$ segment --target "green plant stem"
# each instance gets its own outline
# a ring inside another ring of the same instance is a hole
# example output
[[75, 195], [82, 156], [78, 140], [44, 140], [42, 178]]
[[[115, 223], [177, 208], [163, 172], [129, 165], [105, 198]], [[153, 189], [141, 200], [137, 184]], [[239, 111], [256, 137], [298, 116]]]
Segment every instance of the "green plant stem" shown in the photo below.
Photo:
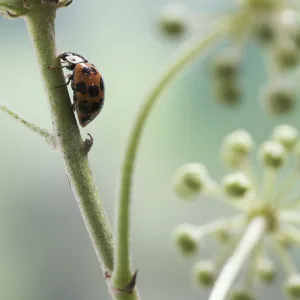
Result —
[[181, 53], [165, 72], [164, 71], [146, 97], [146, 98], [139, 110], [137, 117], [132, 127], [129, 137], [122, 168], [121, 175], [119, 197], [119, 201], [117, 205], [116, 234], [116, 240], [115, 269], [113, 275], [114, 286], [121, 287], [125, 285], [130, 279], [132, 275], [132, 271], [130, 261], [129, 229], [130, 221], [130, 203], [132, 184], [132, 180], [138, 149], [146, 122], [152, 110], [160, 95], [180, 71], [184, 69], [187, 65], [202, 54], [205, 49], [227, 32], [226, 24], [223, 19], [223, 24], [210, 34], [203, 39], [194, 43], [188, 42]]
[[225, 300], [230, 290], [230, 289], [239, 273], [240, 270], [245, 263], [247, 259], [252, 252], [258, 244], [265, 233], [266, 227], [266, 221], [261, 217], [257, 217], [252, 220], [249, 224], [240, 242], [231, 257], [227, 261], [225, 265], [221, 271], [219, 276], [215, 284], [211, 294], [208, 300]]
[[48, 144], [54, 148], [56, 147], [56, 140], [53, 134], [52, 134], [45, 129], [42, 128], [28, 121], [22, 117], [17, 113], [13, 111], [6, 106], [4, 104], [0, 103], [0, 110], [6, 113], [17, 121], [22, 124], [29, 129], [34, 132], [38, 134], [43, 137]]
[[87, 156], [81, 136], [72, 110], [69, 96], [66, 88], [54, 88], [65, 83], [64, 77], [61, 70], [54, 70], [47, 67], [59, 64], [55, 47], [55, 30], [54, 26], [55, 14], [55, 8], [40, 5], [35, 8], [28, 11], [27, 22], [30, 35], [32, 39], [41, 73], [44, 82], [44, 86], [47, 93], [51, 111], [54, 130], [61, 153], [64, 161], [66, 171], [73, 191], [79, 206], [86, 227], [88, 231], [99, 260], [104, 271], [112, 271], [113, 267], [113, 239], [110, 225], [91, 173]]

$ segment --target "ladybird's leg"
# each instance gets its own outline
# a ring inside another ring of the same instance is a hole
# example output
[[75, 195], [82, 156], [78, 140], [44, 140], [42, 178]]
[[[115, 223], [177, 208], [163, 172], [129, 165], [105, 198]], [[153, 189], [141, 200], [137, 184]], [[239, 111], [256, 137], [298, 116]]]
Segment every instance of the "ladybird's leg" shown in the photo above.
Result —
[[86, 134], [90, 137], [86, 138], [86, 139], [83, 144], [84, 145], [84, 149], [86, 152], [87, 153], [88, 153], [93, 145], [94, 140], [92, 136], [88, 133]]
[[62, 65], [60, 66], [50, 66], [47, 68], [52, 69], [62, 69], [67, 67], [67, 65]]
[[63, 85], [56, 86], [56, 88], [64, 87], [68, 86], [71, 81], [72, 79], [73, 81], [73, 74], [70, 74], [65, 77], [67, 80], [67, 82]]
[[73, 1], [74, 0], [71, 0], [63, 2], [64, 6], [66, 7], [70, 5]]
[[92, 136], [88, 133], [86, 134], [88, 135], [90, 140], [93, 142], [94, 140]]
[[75, 100], [73, 104], [72, 102], [72, 109], [74, 113], [76, 109], [75, 102]]
[[105, 279], [107, 279], [111, 278], [111, 273], [109, 271], [105, 271], [105, 275], [104, 273]]
[[19, 14], [14, 14], [12, 13], [7, 10], [6, 11], [7, 15], [11, 18], [17, 18], [21, 15]]

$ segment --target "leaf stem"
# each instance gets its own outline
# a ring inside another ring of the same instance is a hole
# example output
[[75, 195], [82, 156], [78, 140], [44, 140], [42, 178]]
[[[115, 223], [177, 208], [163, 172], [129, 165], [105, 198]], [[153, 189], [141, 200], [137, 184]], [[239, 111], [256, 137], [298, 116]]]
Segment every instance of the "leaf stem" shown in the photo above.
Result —
[[98, 258], [104, 271], [112, 271], [113, 267], [113, 241], [111, 228], [92, 176], [86, 152], [84, 151], [83, 142], [71, 106], [69, 95], [66, 88], [54, 88], [65, 83], [62, 71], [49, 69], [49, 66], [59, 64], [55, 47], [55, 30], [54, 23], [56, 11], [54, 7], [40, 5], [36, 5], [33, 9], [29, 10], [26, 18], [29, 32], [32, 39], [45, 88], [47, 93], [51, 111], [54, 130], [64, 163], [71, 187], [75, 196]]
[[115, 269], [113, 275], [113, 279], [115, 287], [121, 287], [130, 280], [132, 273], [130, 262], [129, 228], [130, 224], [130, 202], [134, 168], [141, 139], [143, 130], [154, 105], [157, 101], [159, 97], [169, 84], [186, 66], [204, 52], [205, 49], [227, 32], [227, 27], [228, 17], [226, 17], [226, 22], [223, 18], [218, 28], [201, 40], [192, 43], [189, 41], [180, 52], [179, 59], [177, 55], [174, 61], [159, 77], [146, 97], [140, 108], [136, 119], [132, 127], [129, 137], [121, 172], [119, 199], [117, 204], [116, 233], [116, 238]]
[[34, 132], [38, 134], [45, 139], [45, 140], [48, 144], [54, 148], [56, 147], [56, 141], [55, 136], [45, 129], [42, 128], [37, 125], [32, 123], [28, 121], [22, 117], [17, 113], [13, 111], [6, 106], [0, 102], [0, 110], [6, 113], [17, 121], [22, 124], [29, 129]]
[[260, 217], [256, 217], [251, 221], [246, 229], [244, 234], [241, 240], [236, 249], [232, 255], [227, 261], [220, 274], [215, 284], [211, 294], [208, 300], [224, 300], [229, 292], [230, 289], [239, 273], [240, 270], [247, 259], [254, 249], [258, 244], [265, 233], [266, 227], [266, 222], [264, 218]]

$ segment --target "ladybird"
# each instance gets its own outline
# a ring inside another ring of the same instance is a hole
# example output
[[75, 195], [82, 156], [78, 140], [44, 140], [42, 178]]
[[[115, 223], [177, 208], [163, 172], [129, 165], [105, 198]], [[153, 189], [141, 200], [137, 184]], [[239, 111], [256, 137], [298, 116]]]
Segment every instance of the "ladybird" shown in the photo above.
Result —
[[94, 65], [88, 62], [88, 60], [82, 56], [78, 54], [70, 52], [64, 52], [59, 55], [60, 61], [67, 63], [59, 68], [66, 68], [73, 71], [73, 73], [66, 76], [67, 80], [66, 84], [62, 86], [67, 86], [71, 81], [71, 85], [73, 92], [73, 102], [72, 106], [74, 111], [76, 111], [80, 125], [84, 127], [92, 121], [99, 114], [103, 107], [104, 103], [104, 82], [100, 73]]

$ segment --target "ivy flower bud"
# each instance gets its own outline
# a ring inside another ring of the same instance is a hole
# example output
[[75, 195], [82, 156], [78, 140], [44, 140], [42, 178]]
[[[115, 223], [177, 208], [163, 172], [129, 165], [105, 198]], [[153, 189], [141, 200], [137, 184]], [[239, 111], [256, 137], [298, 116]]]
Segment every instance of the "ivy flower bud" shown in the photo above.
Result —
[[288, 236], [282, 232], [280, 233], [278, 233], [275, 238], [276, 240], [280, 245], [282, 247], [285, 249], [287, 249], [291, 247], [292, 245], [293, 247], [293, 240]]
[[294, 41], [293, 40], [288, 38], [284, 38], [279, 41], [276, 45], [274, 50], [275, 60], [280, 69], [287, 69], [296, 67], [298, 65], [300, 57], [300, 53], [298, 48]]
[[193, 271], [193, 275], [195, 279], [197, 284], [201, 287], [209, 287], [215, 282], [216, 276], [216, 267], [214, 262], [209, 260], [207, 261], [199, 261], [195, 266]]
[[240, 289], [234, 289], [230, 294], [230, 300], [253, 300], [255, 299], [253, 294], [249, 291], [248, 290], [239, 288]]
[[222, 150], [221, 154], [222, 160], [228, 167], [233, 168], [239, 168], [241, 164], [243, 161], [243, 156], [242, 159], [239, 155], [235, 155], [233, 152], [229, 151], [225, 150], [227, 149], [222, 149]]
[[291, 274], [286, 280], [284, 284], [284, 286], [285, 290], [289, 297], [293, 298], [299, 298], [300, 296], [300, 274]]
[[275, 21], [274, 14], [270, 12], [266, 11], [257, 11], [253, 13], [251, 20], [251, 28], [254, 35], [259, 42], [263, 44], [268, 44], [272, 43], [275, 39], [275, 38], [277, 31], [277, 25]]
[[226, 80], [217, 80], [214, 84], [214, 92], [218, 101], [223, 104], [230, 106], [236, 105], [240, 102], [242, 94], [242, 89], [239, 83], [235, 77], [234, 79]]
[[286, 33], [288, 34], [292, 34], [293, 33], [295, 29], [299, 28], [300, 21], [298, 12], [295, 9], [291, 8], [282, 9], [278, 16], [278, 20], [282, 30]]
[[300, 48], [300, 25], [299, 25], [295, 28], [294, 29], [291, 35], [292, 35], [292, 38], [295, 44], [298, 48], [299, 50]]
[[173, 3], [166, 5], [162, 10], [159, 19], [159, 25], [162, 31], [165, 35], [176, 37], [182, 35], [187, 29], [188, 25], [188, 21], [189, 9], [185, 6], [183, 4], [177, 3]]
[[240, 66], [240, 53], [239, 49], [233, 48], [229, 48], [231, 49], [227, 49], [221, 53], [217, 56], [215, 58], [213, 65], [213, 73], [214, 77], [218, 80], [226, 80], [229, 78], [235, 77], [238, 73]]
[[192, 198], [202, 192], [210, 186], [212, 181], [205, 166], [201, 164], [197, 163], [192, 163], [183, 166], [179, 168], [175, 175], [174, 182], [175, 190], [179, 197], [187, 200]]
[[275, 141], [265, 141], [267, 142], [263, 143], [260, 149], [260, 157], [262, 162], [265, 166], [273, 169], [277, 169], [281, 167], [284, 163], [286, 159], [286, 152], [283, 146], [279, 142]]
[[232, 198], [240, 198], [244, 197], [251, 187], [251, 184], [248, 178], [244, 173], [240, 172], [235, 172], [237, 173], [233, 173], [229, 174], [223, 178], [222, 183], [224, 191], [225, 191], [226, 195]]
[[282, 10], [280, 14], [278, 19], [281, 31], [282, 31], [282, 35], [283, 35], [289, 38], [295, 45], [299, 50], [300, 46], [300, 21], [299, 14], [295, 9], [289, 8], [285, 8], [287, 9]]
[[258, 260], [257, 265], [257, 272], [260, 280], [266, 283], [270, 283], [274, 281], [276, 275], [275, 270], [274, 264], [273, 263], [270, 259], [266, 258], [262, 258]]
[[253, 140], [250, 135], [247, 131], [243, 129], [239, 129], [234, 131], [225, 137], [223, 142], [223, 146], [224, 150], [231, 152], [233, 153], [231, 154], [238, 155], [244, 157], [248, 155], [253, 148], [254, 144]]
[[293, 150], [293, 151], [297, 157], [300, 157], [300, 139], [296, 144]]
[[220, 229], [215, 232], [215, 236], [217, 240], [220, 244], [225, 244], [227, 243], [231, 240], [232, 236], [232, 232], [231, 234], [230, 230], [226, 229]]
[[196, 230], [194, 226], [190, 224], [179, 224], [174, 230], [172, 236], [173, 234], [173, 239], [179, 251], [185, 256], [191, 256], [198, 252], [198, 245], [197, 234]]
[[278, 81], [269, 83], [264, 89], [262, 93], [262, 100], [268, 110], [272, 113], [276, 115], [280, 115], [285, 114], [291, 111], [295, 108], [296, 100], [296, 95], [295, 88], [290, 83], [283, 80]]
[[278, 126], [274, 128], [272, 136], [274, 140], [278, 141], [285, 149], [286, 151], [290, 151], [294, 149], [295, 146], [299, 140], [299, 131], [293, 126], [285, 124]]

